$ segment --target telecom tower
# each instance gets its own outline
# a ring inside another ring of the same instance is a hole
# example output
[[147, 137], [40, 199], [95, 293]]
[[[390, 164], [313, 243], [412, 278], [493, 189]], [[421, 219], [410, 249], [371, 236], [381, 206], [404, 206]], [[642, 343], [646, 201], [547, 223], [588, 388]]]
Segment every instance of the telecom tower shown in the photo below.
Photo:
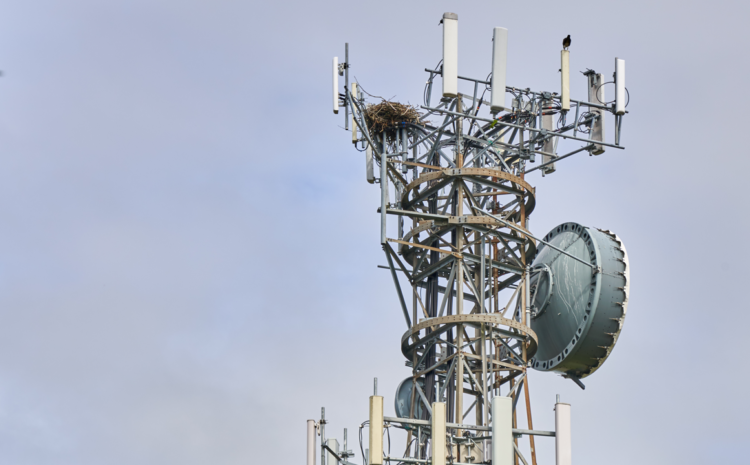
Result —
[[[458, 16], [452, 12], [443, 14], [443, 60], [435, 69], [426, 69], [428, 76], [423, 105], [418, 109], [393, 102], [372, 102], [349, 78], [348, 43], [344, 63], [333, 60], [333, 111], [344, 109], [346, 130], [350, 128], [354, 147], [365, 153], [367, 182], [380, 184], [381, 240], [405, 324], [400, 348], [412, 372], [393, 396], [397, 417], [383, 417], [383, 398], [377, 391], [369, 398], [370, 416], [359, 428], [367, 428], [360, 463], [374, 465], [389, 463], [445, 465], [449, 464], [536, 465], [535, 436], [555, 437], [557, 465], [571, 464], [570, 404], [555, 403], [555, 431], [533, 430], [527, 370], [554, 371], [578, 384], [602, 365], [616, 343], [626, 313], [629, 293], [629, 264], [623, 243], [614, 233], [564, 222], [541, 238], [529, 231], [529, 218], [536, 206], [535, 189], [526, 180], [526, 174], [538, 170], [551, 175], [562, 160], [582, 152], [600, 156], [608, 149], [622, 149], [620, 134], [628, 98], [623, 60], [616, 57], [614, 79], [606, 83], [603, 74], [587, 70], [587, 100], [575, 100], [570, 97], [569, 41], [561, 52], [561, 84], [559, 92], [541, 92], [506, 85], [507, 28], [496, 27], [493, 32], [492, 74], [484, 80], [457, 75]], [[316, 465], [316, 434], [321, 436], [320, 465], [349, 465], [354, 454], [349, 448], [345, 429], [342, 451], [336, 439], [326, 439], [324, 409], [320, 421], [309, 420], [307, 465]], [[405, 432], [407, 450], [384, 453], [384, 427]], [[614, 116], [614, 141], [608, 143], [604, 133], [607, 113]], [[530, 457], [523, 457], [518, 446], [520, 440], [530, 440]], [[605, 84], [614, 84], [615, 98], [611, 103], [604, 98]], [[433, 99], [435, 77], [442, 86], [439, 99]], [[468, 95], [458, 91], [459, 80], [474, 91]], [[344, 93], [340, 93], [338, 76], [345, 76]]]

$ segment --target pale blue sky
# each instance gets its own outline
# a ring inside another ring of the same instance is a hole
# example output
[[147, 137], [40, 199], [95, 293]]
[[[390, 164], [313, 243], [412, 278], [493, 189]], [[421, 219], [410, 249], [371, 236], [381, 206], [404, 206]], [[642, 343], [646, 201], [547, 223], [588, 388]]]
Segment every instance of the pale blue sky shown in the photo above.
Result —
[[[606, 365], [587, 381], [586, 392], [556, 375], [532, 372], [530, 382], [537, 428], [552, 429], [552, 403], [557, 392], [573, 404], [574, 461], [578, 464], [741, 463], [750, 452], [743, 432], [750, 410], [746, 401], [749, 249], [743, 233], [748, 230], [746, 128], [749, 8], [740, 2], [466, 2], [422, 1], [402, 2], [72, 1], [2, 2], [0, 18], [0, 316], [0, 464], [300, 464], [304, 458], [305, 422], [326, 405], [333, 434], [348, 426], [351, 438], [366, 415], [372, 380], [377, 375], [389, 410], [396, 384], [408, 374], [398, 347], [404, 326], [389, 273], [375, 267], [384, 262], [378, 241], [378, 190], [364, 181], [364, 162], [330, 110], [330, 61], [349, 41], [353, 73], [370, 93], [420, 103], [427, 68], [439, 62], [442, 12], [459, 13], [459, 74], [483, 77], [489, 74], [492, 26], [509, 28], [508, 84], [557, 91], [560, 39], [571, 33], [572, 71], [593, 68], [610, 76], [615, 55], [626, 59], [631, 102], [624, 129], [625, 152], [569, 159], [551, 177], [530, 177], [539, 195], [531, 229], [540, 236], [564, 220], [614, 230], [624, 239], [632, 264], [632, 297], [622, 336]], [[574, 72], [572, 97], [584, 97], [585, 80]], [[539, 444], [541, 463], [552, 463], [550, 444]]]

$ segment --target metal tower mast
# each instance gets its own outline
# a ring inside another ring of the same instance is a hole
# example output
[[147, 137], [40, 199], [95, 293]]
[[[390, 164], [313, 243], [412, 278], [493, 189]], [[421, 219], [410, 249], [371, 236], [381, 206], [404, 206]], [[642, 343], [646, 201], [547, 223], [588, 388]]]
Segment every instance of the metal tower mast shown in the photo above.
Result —
[[[382, 417], [382, 397], [371, 397], [369, 464], [404, 463], [522, 463], [537, 465], [534, 436], [555, 436], [556, 432], [534, 431], [531, 412], [528, 374], [541, 340], [530, 326], [539, 309], [542, 268], [531, 266], [539, 248], [544, 246], [588, 269], [592, 276], [603, 271], [595, 262], [531, 234], [528, 221], [536, 206], [535, 190], [525, 177], [536, 169], [551, 175], [561, 161], [578, 153], [600, 154], [609, 148], [620, 149], [621, 121], [625, 113], [624, 62], [616, 60], [616, 99], [608, 104], [604, 98], [603, 76], [587, 70], [588, 100], [569, 98], [568, 48], [561, 53], [561, 91], [545, 92], [505, 85], [507, 29], [495, 28], [492, 78], [480, 79], [458, 76], [455, 64], [457, 16], [448, 12], [444, 15], [443, 66], [425, 70], [428, 75], [424, 103], [418, 116], [413, 108], [392, 102], [375, 102], [348, 80], [348, 43], [344, 64], [334, 60], [334, 113], [343, 105], [355, 148], [366, 153], [367, 181], [380, 184], [381, 241], [405, 324], [400, 348], [413, 373], [396, 392], [397, 418]], [[407, 450], [392, 457], [382, 455], [382, 426], [406, 430]], [[321, 460], [328, 458], [328, 465], [350, 463], [345, 439], [344, 452], [338, 452], [338, 442], [323, 442]], [[508, 409], [508, 441], [500, 442], [492, 417]], [[607, 112], [615, 116], [615, 142], [606, 142], [603, 123]], [[523, 457], [517, 445], [522, 436], [529, 437], [531, 457]], [[594, 369], [565, 372], [577, 383]], [[432, 98], [435, 78], [442, 78], [442, 94], [436, 99]], [[325, 439], [324, 420], [309, 423]], [[338, 91], [338, 75], [346, 75], [343, 94]], [[545, 370], [552, 370], [556, 361], [542, 361]], [[458, 92], [459, 81], [468, 93]], [[559, 147], [569, 151], [558, 156]], [[512, 103], [506, 108], [506, 95]]]

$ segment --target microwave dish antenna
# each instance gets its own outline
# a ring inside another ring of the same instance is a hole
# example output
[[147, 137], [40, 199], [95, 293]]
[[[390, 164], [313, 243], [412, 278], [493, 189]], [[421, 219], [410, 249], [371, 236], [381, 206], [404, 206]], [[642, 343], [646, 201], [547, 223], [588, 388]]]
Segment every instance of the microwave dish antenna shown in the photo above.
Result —
[[[555, 248], [542, 244], [538, 249], [532, 265], [530, 282], [531, 304], [531, 327], [539, 338], [539, 347], [530, 364], [535, 370], [556, 372], [579, 379], [590, 375], [602, 365], [614, 347], [622, 329], [627, 309], [629, 294], [629, 265], [627, 253], [623, 243], [614, 233], [586, 227], [576, 223], [564, 223], [549, 232], [543, 240]], [[562, 249], [568, 254], [564, 254], [555, 249]]]

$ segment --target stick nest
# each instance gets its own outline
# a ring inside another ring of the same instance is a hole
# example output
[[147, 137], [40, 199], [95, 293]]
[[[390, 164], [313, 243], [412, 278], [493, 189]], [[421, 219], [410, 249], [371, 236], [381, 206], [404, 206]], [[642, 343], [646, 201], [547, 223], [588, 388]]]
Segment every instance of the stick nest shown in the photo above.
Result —
[[395, 139], [395, 131], [398, 123], [407, 123], [422, 124], [420, 120], [420, 114], [415, 107], [395, 102], [391, 102], [383, 100], [381, 103], [368, 106], [364, 113], [365, 119], [369, 129], [374, 134], [384, 133], [390, 143]]

